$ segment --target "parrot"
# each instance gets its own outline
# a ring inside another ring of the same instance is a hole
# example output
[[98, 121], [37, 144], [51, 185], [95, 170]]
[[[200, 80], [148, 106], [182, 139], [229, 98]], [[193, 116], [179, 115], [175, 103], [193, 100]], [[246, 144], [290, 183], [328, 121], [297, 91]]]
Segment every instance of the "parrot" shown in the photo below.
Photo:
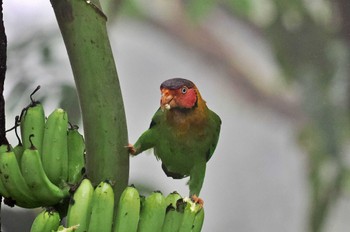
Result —
[[204, 181], [206, 169], [206, 164], [212, 156], [217, 145], [221, 127], [221, 119], [217, 114], [208, 108], [199, 91], [195, 84], [189, 80], [181, 78], [173, 78], [163, 82], [160, 86], [161, 95], [160, 106], [152, 118], [149, 129], [142, 133], [134, 145], [130, 144], [127, 147], [130, 155], [135, 156], [146, 150], [153, 148], [153, 152], [157, 159], [162, 161], [161, 166], [166, 175], [175, 179], [181, 179], [189, 176], [189, 194], [191, 198], [203, 205], [203, 200], [198, 198]]

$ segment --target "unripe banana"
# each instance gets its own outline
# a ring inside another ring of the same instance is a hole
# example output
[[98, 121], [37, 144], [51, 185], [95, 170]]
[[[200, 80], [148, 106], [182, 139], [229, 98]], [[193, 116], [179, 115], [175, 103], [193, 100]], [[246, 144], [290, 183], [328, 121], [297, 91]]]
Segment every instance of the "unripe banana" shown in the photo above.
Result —
[[31, 144], [32, 143], [28, 140], [31, 135], [35, 135], [34, 136], [31, 140], [35, 147], [39, 150], [39, 151], [41, 155], [42, 150], [42, 146], [44, 133], [45, 119], [45, 115], [43, 107], [41, 103], [39, 102], [33, 102], [26, 108], [25, 108], [21, 115], [20, 124], [21, 134], [23, 146], [26, 150], [26, 148], [30, 148]]
[[184, 214], [182, 220], [179, 230], [179, 232], [191, 232], [193, 227], [196, 214], [199, 212], [202, 207], [200, 204], [197, 204], [193, 202], [192, 201], [190, 198], [186, 198], [183, 200], [187, 203], [184, 210]]
[[61, 220], [58, 212], [57, 211], [53, 211], [47, 210], [46, 209], [37, 215], [31, 227], [31, 228], [30, 232], [46, 232], [57, 231]]
[[123, 192], [120, 198], [114, 226], [114, 232], [136, 232], [137, 230], [139, 220], [140, 212], [140, 197], [138, 192], [136, 188], [132, 186], [128, 186]]
[[17, 144], [13, 149], [13, 153], [14, 152], [18, 163], [22, 162], [21, 161], [22, 156], [24, 151], [24, 147], [23, 147], [22, 143]]
[[56, 204], [60, 202], [61, 200], [69, 195], [69, 188], [65, 187], [61, 189], [51, 182], [47, 176], [43, 168], [39, 152], [33, 147], [32, 147], [25, 150], [22, 157], [21, 162], [21, 169], [25, 180], [28, 185], [32, 191], [35, 198], [41, 201], [43, 206], [51, 206]]
[[83, 136], [80, 134], [76, 127], [73, 127], [68, 130], [67, 140], [68, 146], [68, 183], [73, 184], [75, 184], [82, 179], [84, 171], [85, 161], [84, 153], [85, 151], [85, 144]]
[[[6, 197], [6, 198], [10, 197], [10, 195], [8, 191], [6, 189], [3, 183], [1, 177], [0, 180], [0, 192], [1, 196]], [[0, 155], [1, 157], [2, 153], [6, 152], [8, 149], [8, 145], [1, 145], [0, 148]]]
[[177, 232], [182, 221], [183, 211], [181, 212], [177, 210], [178, 201], [182, 199], [181, 195], [175, 191], [175, 192], [170, 193], [165, 199], [166, 204], [167, 208], [166, 209], [166, 213], [162, 229], [162, 232]]
[[140, 218], [138, 228], [138, 232], [159, 232], [162, 230], [162, 226], [164, 221], [166, 210], [165, 199], [161, 192], [154, 192], [146, 198], [143, 206], [141, 209]]
[[114, 202], [114, 195], [112, 187], [108, 182], [101, 182], [94, 191], [92, 203], [92, 207], [91, 216], [89, 224], [88, 232], [110, 232], [112, 229], [113, 218]]
[[169, 205], [166, 210], [166, 213], [162, 229], [162, 232], [178, 232], [180, 226], [182, 221], [183, 215], [184, 214], [183, 211], [180, 211], [175, 208], [171, 205]]
[[197, 214], [196, 214], [193, 225], [192, 232], [200, 232], [202, 228], [204, 220], [204, 208], [201, 208]]
[[75, 230], [78, 232], [82, 232], [87, 231], [90, 219], [91, 212], [92, 206], [92, 200], [94, 189], [92, 185], [90, 180], [84, 178], [75, 192], [68, 208], [67, 219], [67, 227], [71, 227], [76, 225], [80, 226]]
[[169, 194], [168, 195], [165, 199], [165, 203], [167, 207], [170, 205], [174, 208], [176, 209], [177, 205], [177, 201], [182, 198], [180, 194], [177, 192], [175, 191]]
[[51, 113], [47, 119], [45, 126], [43, 142], [42, 155], [42, 162], [45, 172], [49, 178], [54, 184], [59, 185], [66, 182], [68, 177], [68, 157], [67, 140], [68, 118], [67, 114], [64, 110], [59, 108], [55, 110]]
[[14, 200], [16, 205], [26, 208], [33, 208], [38, 207], [41, 205], [34, 196], [31, 190], [27, 184], [22, 174], [15, 155], [13, 151], [8, 151], [0, 154], [0, 177], [4, 186], [8, 193], [10, 198]]

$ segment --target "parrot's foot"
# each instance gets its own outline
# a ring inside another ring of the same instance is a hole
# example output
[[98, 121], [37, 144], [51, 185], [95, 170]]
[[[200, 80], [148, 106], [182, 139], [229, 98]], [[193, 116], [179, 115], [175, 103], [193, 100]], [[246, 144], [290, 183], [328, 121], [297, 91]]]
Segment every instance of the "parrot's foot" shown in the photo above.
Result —
[[132, 155], [134, 155], [136, 152], [136, 150], [132, 144], [127, 144], [129, 145], [125, 146], [128, 150], [128, 152]]
[[204, 203], [204, 201], [196, 195], [195, 194], [191, 196], [191, 200], [195, 203], [200, 205], [200, 207], [203, 207]]

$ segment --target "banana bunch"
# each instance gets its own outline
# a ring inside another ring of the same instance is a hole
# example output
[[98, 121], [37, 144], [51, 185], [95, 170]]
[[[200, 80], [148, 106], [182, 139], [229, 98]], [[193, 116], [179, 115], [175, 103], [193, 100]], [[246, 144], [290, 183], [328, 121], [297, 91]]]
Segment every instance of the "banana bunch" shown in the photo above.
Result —
[[[0, 146], [0, 194], [6, 198], [9, 203], [26, 208], [31, 208], [52, 206], [58, 204], [65, 198], [69, 196], [69, 192], [70, 186], [76, 184], [83, 178], [85, 161], [84, 159], [85, 145], [83, 137], [78, 131], [77, 127], [72, 126], [68, 128], [68, 118], [67, 114], [64, 110], [59, 108], [53, 111], [46, 119], [42, 103], [32, 100], [31, 104], [23, 110], [20, 117], [16, 117], [15, 131], [20, 143], [12, 149], [12, 145], [4, 145]], [[16, 129], [18, 125], [20, 126], [21, 142]]]
[[79, 186], [71, 199], [70, 204], [68, 208], [67, 218], [67, 227], [70, 228], [76, 226], [78, 226], [75, 231], [80, 232], [80, 231], [97, 232], [111, 232], [112, 230], [113, 219], [114, 203], [114, 193], [112, 188], [110, 184], [106, 181], [102, 182], [94, 189], [89, 179], [84, 179]]
[[176, 192], [172, 193], [165, 197], [158, 191], [154, 192], [147, 197], [140, 196], [138, 190], [132, 186], [127, 187], [123, 192], [120, 198], [117, 211], [113, 212], [114, 203], [113, 190], [108, 182], [102, 182], [94, 189], [91, 183], [88, 179], [84, 179], [79, 186], [73, 196], [68, 209], [67, 220], [67, 228], [78, 226], [76, 231], [101, 232], [200, 232], [203, 224], [204, 216], [204, 210], [201, 205], [195, 203], [189, 198], [183, 198]]

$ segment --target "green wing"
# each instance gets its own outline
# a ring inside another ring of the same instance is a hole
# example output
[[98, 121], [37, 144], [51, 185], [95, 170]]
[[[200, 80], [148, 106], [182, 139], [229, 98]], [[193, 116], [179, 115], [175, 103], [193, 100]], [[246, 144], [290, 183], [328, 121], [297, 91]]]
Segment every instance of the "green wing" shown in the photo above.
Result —
[[142, 134], [138, 139], [134, 145], [135, 150], [136, 148], [136, 153], [133, 155], [136, 155], [155, 146], [159, 136], [159, 132], [158, 130], [161, 118], [162, 118], [163, 113], [160, 108], [159, 108], [154, 115], [151, 122], [149, 129]]
[[213, 135], [212, 142], [207, 153], [207, 161], [211, 158], [217, 145], [219, 137], [221, 126], [222, 122], [219, 116], [214, 112], [210, 110], [209, 111], [209, 117], [211, 128], [214, 132]]

